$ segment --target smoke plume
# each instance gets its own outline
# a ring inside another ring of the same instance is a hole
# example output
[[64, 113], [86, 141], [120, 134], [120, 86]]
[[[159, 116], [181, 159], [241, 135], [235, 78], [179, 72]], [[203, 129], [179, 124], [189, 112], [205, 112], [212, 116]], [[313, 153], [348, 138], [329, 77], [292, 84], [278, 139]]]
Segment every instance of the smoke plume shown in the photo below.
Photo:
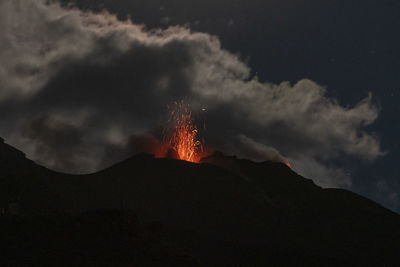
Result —
[[327, 97], [325, 87], [307, 79], [303, 79], [294, 84], [287, 82], [276, 84], [261, 81], [250, 75], [250, 68], [236, 55], [223, 49], [217, 37], [206, 33], [192, 32], [188, 28], [175, 26], [165, 30], [147, 29], [142, 25], [136, 25], [129, 21], [120, 21], [113, 15], [106, 12], [96, 14], [72, 8], [63, 8], [58, 3], [38, 0], [1, 0], [0, 5], [0, 111], [3, 115], [0, 123], [0, 134], [10, 143], [23, 150], [31, 158], [57, 170], [82, 173], [98, 170], [118, 161], [143, 148], [138, 147], [137, 136], [147, 136], [145, 144], [156, 145], [159, 132], [167, 118], [166, 106], [174, 101], [185, 99], [193, 109], [206, 123], [205, 140], [217, 149], [255, 160], [278, 160], [289, 159], [295, 170], [324, 186], [351, 187], [351, 178], [333, 164], [336, 157], [351, 157], [371, 161], [384, 154], [376, 137], [366, 131], [366, 127], [376, 120], [379, 110], [373, 103], [371, 94], [367, 96], [354, 106], [342, 106], [337, 100]]

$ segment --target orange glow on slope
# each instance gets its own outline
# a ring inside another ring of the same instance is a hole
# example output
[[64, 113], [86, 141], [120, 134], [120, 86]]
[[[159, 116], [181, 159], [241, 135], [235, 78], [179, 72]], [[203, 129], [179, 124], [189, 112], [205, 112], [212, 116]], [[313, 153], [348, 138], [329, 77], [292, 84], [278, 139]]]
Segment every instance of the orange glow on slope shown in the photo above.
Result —
[[292, 168], [291, 164], [288, 162], [287, 162], [284, 164], [290, 168]]
[[203, 151], [203, 145], [198, 136], [198, 129], [195, 123], [193, 118], [192, 113], [188, 105], [182, 101], [180, 102], [174, 102], [174, 106], [171, 108], [170, 106], [170, 117], [169, 121], [170, 127], [164, 135], [164, 139], [166, 144], [173, 150], [176, 155], [178, 159], [195, 163], [200, 163], [201, 155]]

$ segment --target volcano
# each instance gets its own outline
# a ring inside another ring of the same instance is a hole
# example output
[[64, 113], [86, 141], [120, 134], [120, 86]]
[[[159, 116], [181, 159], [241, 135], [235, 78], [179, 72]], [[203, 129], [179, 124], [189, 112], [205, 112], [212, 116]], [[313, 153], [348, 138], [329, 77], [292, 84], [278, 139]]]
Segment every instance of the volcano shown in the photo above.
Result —
[[217, 152], [201, 160], [199, 164], [167, 158], [157, 158], [148, 154], [138, 154], [102, 171], [86, 175], [71, 175], [55, 172], [36, 164], [19, 151], [1, 141], [0, 146], [0, 242], [2, 250], [0, 261], [2, 266], [46, 266], [281, 266], [393, 266], [398, 262], [400, 238], [400, 215], [388, 210], [376, 203], [352, 192], [340, 189], [324, 189], [315, 185], [311, 180], [301, 177], [284, 164], [273, 162], [254, 162]]

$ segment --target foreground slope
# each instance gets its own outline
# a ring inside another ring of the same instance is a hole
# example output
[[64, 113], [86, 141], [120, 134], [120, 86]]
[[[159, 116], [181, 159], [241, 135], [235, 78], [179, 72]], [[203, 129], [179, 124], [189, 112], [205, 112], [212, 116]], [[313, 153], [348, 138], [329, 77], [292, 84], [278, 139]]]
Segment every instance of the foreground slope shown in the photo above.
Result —
[[4, 260], [15, 263], [21, 257], [28, 262], [34, 259], [38, 264], [44, 261], [59, 265], [63, 263], [88, 266], [109, 265], [129, 266], [144, 265], [199, 265], [214, 266], [317, 265], [332, 266], [347, 264], [369, 266], [396, 265], [400, 241], [400, 216], [363, 197], [342, 189], [322, 189], [309, 180], [298, 175], [284, 164], [269, 162], [257, 163], [215, 153], [198, 164], [168, 159], [156, 159], [149, 155], [137, 155], [98, 173], [76, 176], [53, 172], [31, 162], [21, 153], [3, 143], [0, 147], [0, 178], [4, 185], [0, 193], [11, 192], [2, 201], [4, 207], [12, 203], [18, 203], [19, 209], [17, 216], [4, 215], [2, 221], [4, 242], [13, 244]]

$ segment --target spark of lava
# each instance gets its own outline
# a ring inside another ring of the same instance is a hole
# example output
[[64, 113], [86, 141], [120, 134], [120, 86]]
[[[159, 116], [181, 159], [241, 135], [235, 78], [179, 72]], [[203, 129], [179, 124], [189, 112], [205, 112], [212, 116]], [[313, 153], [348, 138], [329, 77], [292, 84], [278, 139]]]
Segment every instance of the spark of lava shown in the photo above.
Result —
[[197, 163], [199, 163], [203, 152], [203, 144], [199, 138], [199, 132], [197, 127], [194, 121], [193, 115], [189, 105], [184, 103], [184, 100], [179, 102], [175, 102], [172, 106], [169, 107], [170, 117], [168, 124], [169, 127], [164, 131], [164, 143], [172, 149], [176, 159]]

